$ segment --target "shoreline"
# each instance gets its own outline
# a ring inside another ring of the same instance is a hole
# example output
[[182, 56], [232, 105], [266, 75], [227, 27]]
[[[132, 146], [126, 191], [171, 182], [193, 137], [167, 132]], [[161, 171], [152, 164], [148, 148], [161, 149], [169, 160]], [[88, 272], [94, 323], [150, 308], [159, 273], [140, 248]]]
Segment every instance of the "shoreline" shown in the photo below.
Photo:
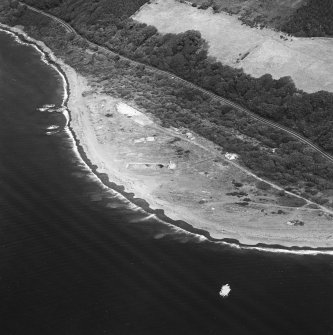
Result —
[[[145, 197], [139, 192], [135, 192], [135, 188], [127, 183], [118, 176], [110, 173], [110, 168], [103, 168], [104, 162], [100, 159], [95, 159], [97, 154], [97, 150], [92, 149], [93, 145], [89, 148], [89, 139], [84, 142], [78, 133], [80, 129], [74, 129], [79, 126], [78, 119], [79, 114], [77, 104], [80, 103], [80, 95], [88, 86], [85, 79], [79, 75], [75, 70], [53, 55], [52, 51], [41, 42], [37, 41], [30, 37], [23, 31], [17, 28], [5, 27], [0, 24], [0, 29], [8, 32], [16, 36], [21, 43], [26, 43], [35, 47], [46, 58], [41, 60], [56, 68], [65, 83], [64, 88], [64, 93], [63, 104], [69, 111], [68, 129], [75, 143], [75, 146], [81, 159], [104, 186], [110, 188], [119, 194], [125, 199], [150, 215], [155, 215], [162, 221], [177, 227], [186, 231], [203, 237], [214, 243], [220, 243], [232, 247], [253, 250], [260, 250], [268, 252], [277, 252], [303, 254], [328, 254], [333, 255], [333, 248], [321, 248], [285, 246], [278, 244], [267, 244], [258, 242], [251, 244], [243, 243], [239, 240], [231, 236], [221, 239], [213, 238], [208, 230], [199, 229], [183, 220], [176, 220], [169, 217], [170, 208], [165, 215], [165, 209], [153, 199]], [[172, 216], [177, 216], [177, 212], [173, 211]], [[94, 133], [94, 128], [89, 130]], [[81, 115], [82, 118], [88, 115]]]

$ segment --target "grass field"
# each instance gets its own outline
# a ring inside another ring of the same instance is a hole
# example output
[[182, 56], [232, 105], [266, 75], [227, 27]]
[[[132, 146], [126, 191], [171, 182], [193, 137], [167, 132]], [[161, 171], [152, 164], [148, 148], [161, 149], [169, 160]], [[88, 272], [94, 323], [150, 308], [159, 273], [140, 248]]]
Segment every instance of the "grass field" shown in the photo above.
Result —
[[253, 28], [243, 24], [237, 17], [223, 12], [214, 14], [213, 9], [201, 10], [185, 3], [181, 3], [175, 0], [158, 0], [144, 6], [132, 17], [138, 21], [153, 25], [162, 33], [178, 33], [190, 30], [199, 30], [209, 46], [209, 55], [214, 57], [223, 63], [238, 68], [243, 68], [245, 72], [256, 77], [269, 73], [275, 78], [279, 78], [283, 76], [291, 76], [297, 87], [308, 92], [314, 92], [320, 90], [333, 91], [333, 80], [332, 76], [333, 70], [333, 40], [320, 38], [292, 38], [283, 36], [274, 30]]

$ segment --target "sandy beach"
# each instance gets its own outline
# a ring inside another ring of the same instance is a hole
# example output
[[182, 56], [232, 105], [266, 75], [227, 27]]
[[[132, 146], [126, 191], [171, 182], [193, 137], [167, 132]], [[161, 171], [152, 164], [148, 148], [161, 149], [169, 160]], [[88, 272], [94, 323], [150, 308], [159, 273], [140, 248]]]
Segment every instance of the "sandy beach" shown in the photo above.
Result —
[[[143, 199], [148, 202], [151, 209], [163, 209], [166, 216], [174, 220], [182, 220], [190, 224], [194, 227], [208, 231], [213, 238], [222, 239], [228, 238], [235, 239], [244, 244], [254, 245], [260, 243], [271, 245], [277, 244], [288, 247], [296, 246], [301, 247], [332, 247], [332, 220], [318, 211], [306, 209], [285, 209], [285, 214], [281, 216], [261, 212], [266, 205], [254, 204], [248, 208], [239, 208], [231, 202], [221, 198], [216, 201], [209, 202], [199, 205], [202, 195], [193, 198], [193, 192], [203, 192], [213, 194], [215, 187], [199, 181], [194, 182], [193, 178], [205, 178], [193, 171], [179, 175], [177, 171], [166, 170], [162, 172], [152, 170], [146, 171], [140, 168], [127, 168], [132, 161], [143, 163], [149, 158], [149, 162], [157, 161], [166, 164], [169, 160], [154, 152], [154, 148], [149, 147], [149, 153], [145, 152], [144, 143], [133, 143], [130, 133], [137, 132], [132, 138], [147, 135], [151, 129], [156, 136], [157, 130], [160, 135], [162, 130], [155, 125], [141, 125], [127, 115], [123, 115], [117, 110], [117, 106], [122, 102], [109, 96], [97, 93], [87, 94], [91, 90], [86, 79], [79, 75], [70, 67], [62, 65], [68, 79], [70, 87], [70, 94], [68, 104], [72, 119], [71, 125], [84, 151], [91, 162], [98, 167], [97, 171], [108, 175], [110, 181], [123, 186], [126, 193], [134, 193], [135, 197]], [[306, 219], [307, 224], [303, 227], [288, 226], [286, 222], [293, 217], [300, 219]], [[233, 170], [232, 177], [246, 178], [241, 172]], [[230, 173], [230, 166], [224, 164], [225, 173]], [[104, 116], [112, 112], [112, 122]], [[282, 207], [272, 205], [269, 210], [277, 209]], [[189, 185], [195, 183], [194, 191]], [[166, 139], [159, 140], [165, 143]], [[159, 145], [158, 151], [162, 152]], [[182, 162], [177, 162], [178, 167]], [[159, 141], [158, 137], [155, 142]]]
[[[311, 208], [307, 205], [300, 208], [287, 207], [280, 198], [277, 189], [262, 191], [256, 187], [257, 179], [233, 162], [225, 158], [214, 144], [196, 135], [177, 129], [167, 129], [160, 126], [148, 115], [137, 109], [133, 101], [126, 101], [101, 93], [90, 85], [89, 80], [80, 75], [60, 59], [56, 59], [51, 52], [43, 43], [35, 41], [39, 48], [43, 49], [52, 61], [59, 66], [66, 77], [69, 88], [69, 95], [67, 103], [71, 119], [69, 125], [90, 163], [97, 167], [96, 172], [107, 174], [109, 181], [123, 187], [125, 196], [143, 199], [148, 203], [151, 210], [162, 209], [167, 217], [173, 220], [183, 220], [195, 228], [207, 231], [214, 239], [233, 239], [247, 245], [265, 244], [269, 246], [278, 245], [285, 247], [314, 248], [333, 248], [333, 219], [329, 212]], [[296, 220], [306, 223], [301, 226], [289, 224]], [[15, 33], [23, 33], [16, 28]], [[244, 206], [244, 198], [247, 202]]]

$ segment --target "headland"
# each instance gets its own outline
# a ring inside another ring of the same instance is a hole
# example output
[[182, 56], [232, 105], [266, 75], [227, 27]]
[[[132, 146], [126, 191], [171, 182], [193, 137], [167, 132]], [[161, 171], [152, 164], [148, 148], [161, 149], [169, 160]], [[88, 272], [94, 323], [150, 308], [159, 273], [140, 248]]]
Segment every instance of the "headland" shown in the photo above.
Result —
[[[222, 153], [219, 147], [213, 143], [186, 129], [168, 128], [162, 127], [156, 118], [140, 110], [133, 101], [119, 98], [99, 91], [92, 79], [79, 74], [71, 67], [53, 55], [52, 51], [42, 43], [25, 37], [34, 43], [46, 53], [53, 63], [57, 64], [66, 78], [69, 88], [67, 106], [71, 114], [70, 126], [89, 161], [96, 167], [96, 173], [106, 173], [110, 182], [123, 186], [125, 194], [134, 194], [134, 197], [144, 199], [152, 210], [162, 209], [169, 219], [185, 221], [197, 229], [207, 231], [212, 238], [236, 240], [243, 244], [254, 246], [258, 244], [305, 248], [332, 248], [333, 225], [332, 213], [319, 206], [315, 207], [311, 202], [305, 201], [301, 204], [297, 201], [292, 206], [293, 195], [284, 192], [277, 186], [261, 179], [237, 163], [237, 155]], [[25, 34], [22, 30], [15, 28], [14, 33]]]

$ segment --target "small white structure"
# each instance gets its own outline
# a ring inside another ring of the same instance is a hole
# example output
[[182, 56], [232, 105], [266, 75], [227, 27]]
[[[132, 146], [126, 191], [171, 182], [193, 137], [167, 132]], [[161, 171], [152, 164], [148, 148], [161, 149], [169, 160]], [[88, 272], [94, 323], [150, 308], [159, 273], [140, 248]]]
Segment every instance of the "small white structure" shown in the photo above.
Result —
[[145, 142], [145, 138], [142, 138], [138, 139], [134, 139], [134, 143], [137, 144], [137, 143], [141, 143]]
[[188, 139], [192, 140], [196, 139], [195, 138], [191, 132], [186, 132], [185, 134]]
[[155, 141], [155, 137], [142, 137], [144, 138], [134, 139], [133, 143], [134, 142], [135, 144], [140, 143], [153, 142]]
[[227, 153], [225, 154], [225, 158], [227, 158], [229, 160], [234, 160], [238, 158], [238, 155], [234, 153]]
[[230, 285], [228, 284], [226, 284], [222, 286], [220, 291], [219, 294], [220, 296], [224, 298], [228, 297], [231, 291]]
[[292, 226], [303, 226], [304, 224], [304, 222], [300, 220], [296, 219], [294, 219], [289, 221], [285, 224]]
[[168, 166], [167, 164], [168, 169], [173, 170], [177, 168], [175, 167], [177, 167], [175, 163], [171, 161], [170, 160]]

